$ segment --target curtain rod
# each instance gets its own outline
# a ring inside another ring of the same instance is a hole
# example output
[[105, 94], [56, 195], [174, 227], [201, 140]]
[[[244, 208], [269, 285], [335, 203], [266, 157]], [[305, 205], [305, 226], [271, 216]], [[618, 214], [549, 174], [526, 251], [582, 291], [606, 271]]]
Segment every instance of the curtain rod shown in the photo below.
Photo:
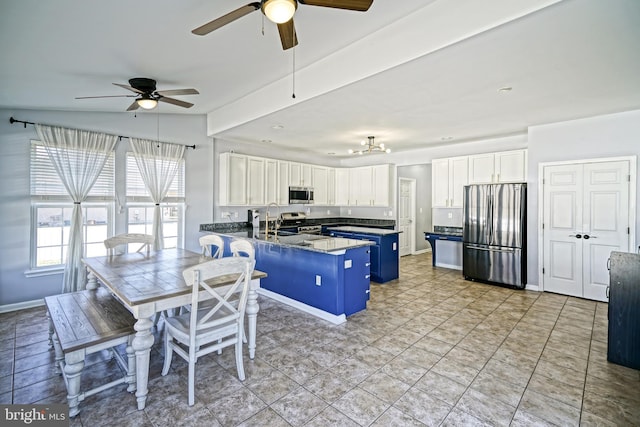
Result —
[[[11, 124], [17, 123], [21, 123], [24, 124], [24, 128], [26, 129], [27, 124], [31, 125], [35, 125], [36, 123], [25, 121], [15, 119], [11, 116], [9, 120]], [[193, 144], [195, 145], [185, 145], [186, 148], [190, 148], [195, 149], [197, 145]], [[117, 135], [119, 139], [126, 138], [132, 138], [127, 136]]]

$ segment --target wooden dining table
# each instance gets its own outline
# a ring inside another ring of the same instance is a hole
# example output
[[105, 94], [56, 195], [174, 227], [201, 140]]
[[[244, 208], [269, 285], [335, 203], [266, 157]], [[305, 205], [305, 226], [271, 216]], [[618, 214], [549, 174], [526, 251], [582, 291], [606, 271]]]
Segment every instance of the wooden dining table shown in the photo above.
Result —
[[[146, 253], [135, 253], [87, 258], [82, 260], [88, 271], [86, 289], [95, 289], [101, 285], [109, 289], [112, 293], [134, 316], [137, 320], [134, 326], [135, 334], [132, 345], [136, 358], [136, 397], [139, 410], [144, 409], [148, 392], [148, 385], [150, 358], [150, 350], [154, 342], [152, 330], [156, 313], [189, 305], [191, 301], [191, 287], [185, 283], [182, 272], [187, 268], [213, 259], [185, 249], [172, 248]], [[251, 281], [246, 310], [248, 321], [248, 343], [249, 355], [252, 360], [255, 356], [257, 315], [259, 308], [256, 291], [260, 286], [260, 279], [266, 277], [266, 273], [254, 269]], [[229, 278], [229, 286], [235, 280]]]

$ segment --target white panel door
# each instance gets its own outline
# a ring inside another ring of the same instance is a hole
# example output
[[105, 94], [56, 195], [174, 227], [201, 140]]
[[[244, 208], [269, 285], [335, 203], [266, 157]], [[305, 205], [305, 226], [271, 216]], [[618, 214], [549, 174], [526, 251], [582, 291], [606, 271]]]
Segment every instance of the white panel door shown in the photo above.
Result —
[[609, 284], [609, 275], [607, 264], [611, 251], [628, 251], [629, 247], [629, 180], [629, 162], [624, 160], [619, 162], [595, 163], [585, 164], [584, 168], [583, 233], [582, 239], [585, 262], [583, 266], [584, 297], [601, 301], [607, 301], [606, 289]]
[[403, 256], [412, 254], [414, 249], [414, 229], [415, 215], [414, 211], [415, 185], [415, 180], [400, 178], [399, 183], [399, 209], [398, 213], [399, 217], [398, 221], [399, 225], [398, 229], [401, 233], [399, 235], [399, 255]]
[[549, 166], [544, 168], [544, 215], [543, 219], [544, 245], [543, 251], [544, 257], [544, 290], [569, 295], [582, 297], [582, 240], [579, 231], [582, 221], [583, 165], [573, 165]]
[[627, 251], [629, 247], [629, 161], [616, 161], [550, 166], [544, 167], [544, 213], [543, 217], [544, 227], [543, 250], [544, 290], [602, 301], [607, 301], [606, 291], [609, 281], [607, 263], [611, 250]]

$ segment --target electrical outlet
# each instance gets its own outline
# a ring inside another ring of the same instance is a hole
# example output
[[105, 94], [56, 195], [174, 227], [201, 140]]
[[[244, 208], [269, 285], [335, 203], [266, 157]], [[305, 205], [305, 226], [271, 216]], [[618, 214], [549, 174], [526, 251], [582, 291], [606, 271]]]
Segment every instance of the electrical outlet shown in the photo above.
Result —
[[329, 210], [327, 210], [327, 215], [330, 215], [331, 213], [331, 211]]
[[347, 213], [348, 211], [348, 215], [351, 215], [351, 211], [352, 213], [351, 209], [348, 209]]
[[239, 217], [239, 213], [238, 212], [234, 212], [234, 217], [237, 218]]
[[388, 215], [389, 216], [393, 216], [393, 214], [392, 210], [389, 210]]
[[321, 286], [321, 277], [320, 275], [316, 275], [315, 283], [317, 286]]
[[221, 218], [227, 218], [231, 216], [230, 212], [226, 212], [224, 211], [222, 212], [221, 213]]
[[383, 212], [383, 216], [387, 217], [385, 216], [387, 216], [387, 212], [385, 211]]
[[450, 219], [452, 219], [452, 212], [448, 212], [447, 214], [447, 218]]

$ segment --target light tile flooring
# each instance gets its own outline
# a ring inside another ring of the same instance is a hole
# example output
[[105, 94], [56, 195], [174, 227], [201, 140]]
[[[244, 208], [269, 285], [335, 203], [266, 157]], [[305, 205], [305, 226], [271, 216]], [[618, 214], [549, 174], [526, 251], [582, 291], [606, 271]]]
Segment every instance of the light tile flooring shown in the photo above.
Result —
[[[158, 334], [152, 353], [150, 392], [145, 411], [137, 411], [134, 397], [118, 387], [85, 399], [71, 426], [325, 426], [512, 425], [640, 425], [640, 372], [606, 362], [607, 304], [558, 295], [514, 290], [461, 280], [460, 272], [432, 267], [429, 253], [401, 258], [401, 279], [384, 285], [373, 284], [367, 310], [350, 317], [346, 323], [337, 327], [263, 297], [260, 301], [258, 348], [255, 360], [245, 359], [246, 381], [237, 380], [232, 350], [202, 358], [197, 365], [196, 405], [187, 407], [186, 363], [175, 357], [169, 376], [159, 376], [163, 357]], [[0, 403], [67, 402], [62, 378], [54, 373], [44, 307], [0, 315]], [[101, 354], [85, 371], [83, 382], [103, 381], [119, 369], [114, 361]]]

